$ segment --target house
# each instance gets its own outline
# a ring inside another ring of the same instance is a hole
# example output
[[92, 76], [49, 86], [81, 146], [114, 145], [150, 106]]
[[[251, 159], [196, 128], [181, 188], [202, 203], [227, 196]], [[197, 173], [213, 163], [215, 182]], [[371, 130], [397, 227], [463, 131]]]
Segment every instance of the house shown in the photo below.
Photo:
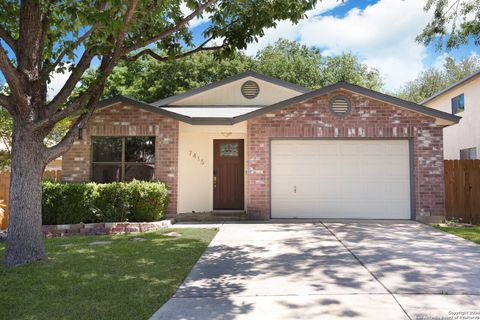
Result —
[[254, 72], [247, 72], [150, 104], [119, 96], [101, 102], [96, 113], [70, 149], [63, 157], [63, 178], [67, 181], [127, 181], [134, 178], [162, 180], [169, 188], [169, 214], [244, 211], [251, 219], [292, 218], [426, 219], [444, 216], [442, 129], [459, 121], [459, 117], [354, 85], [342, 82], [313, 91]]
[[448, 160], [463, 159], [480, 159], [480, 70], [470, 76], [463, 79], [421, 102], [422, 105], [456, 115], [461, 116], [459, 123], [451, 126], [445, 127], [443, 131], [444, 139], [444, 158]]

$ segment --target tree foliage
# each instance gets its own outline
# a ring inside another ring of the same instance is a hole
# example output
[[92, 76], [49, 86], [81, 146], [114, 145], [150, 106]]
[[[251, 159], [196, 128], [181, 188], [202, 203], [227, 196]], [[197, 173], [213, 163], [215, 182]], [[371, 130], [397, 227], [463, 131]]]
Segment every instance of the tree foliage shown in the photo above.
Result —
[[[45, 257], [41, 229], [41, 176], [46, 164], [69, 149], [78, 132], [89, 120], [103, 91], [106, 80], [119, 61], [133, 61], [141, 57], [148, 56], [161, 61], [181, 58], [200, 51], [215, 51], [220, 56], [225, 56], [245, 47], [262, 35], [265, 28], [275, 27], [277, 21], [288, 19], [295, 23], [304, 18], [305, 12], [313, 8], [318, 0], [171, 0], [167, 1], [153, 0], [3, 0], [0, 4], [0, 71], [8, 84], [9, 93], [0, 93], [0, 105], [8, 111], [13, 120], [12, 143], [12, 162], [10, 215], [5, 262], [10, 266], [32, 262]], [[72, 116], [76, 118], [66, 133], [57, 144], [49, 146], [44, 141], [58, 123]], [[47, 87], [53, 72], [70, 72], [64, 85], [52, 99], [47, 99]], [[209, 19], [200, 36], [194, 39], [190, 23], [199, 16]], [[79, 91], [77, 86], [92, 66], [95, 66], [94, 78]]]
[[357, 57], [347, 52], [337, 56], [322, 56], [318, 48], [306, 46], [294, 41], [280, 40], [274, 44], [260, 50], [256, 56], [256, 68], [259, 72], [312, 89], [316, 89], [340, 81], [344, 81], [369, 88], [375, 90], [380, 90], [383, 85], [382, 79], [380, 73], [377, 69], [370, 68], [365, 64], [360, 62]]
[[[10, 166], [11, 162], [12, 137], [13, 129], [13, 120], [11, 116], [8, 111], [4, 108], [0, 106], [0, 170], [8, 170]], [[53, 145], [59, 142], [63, 138], [65, 134], [68, 130], [71, 124], [72, 119], [64, 119], [56, 124], [50, 132], [45, 139], [45, 145]]]
[[[245, 1], [207, 0], [203, 2], [174, 0], [170, 1], [146, 0], [70, 0], [57, 3], [45, 0], [19, 1], [10, 0], [2, 4], [0, 12], [0, 38], [8, 47], [0, 46], [0, 69], [6, 80], [11, 94], [0, 94], [0, 102], [12, 115], [15, 121], [22, 121], [37, 133], [39, 137], [48, 135], [55, 123], [80, 112], [72, 128], [60, 143], [47, 149], [46, 156], [51, 160], [69, 148], [77, 129], [85, 125], [103, 89], [105, 80], [119, 61], [134, 61], [140, 57], [147, 56], [163, 61], [184, 57], [199, 51], [216, 51], [219, 56], [227, 55], [255, 40], [263, 34], [263, 28], [276, 26], [276, 21], [287, 19], [295, 22], [304, 17], [304, 12], [315, 6], [316, 0], [275, 0]], [[52, 72], [71, 72], [66, 83], [51, 101], [47, 101], [47, 86]], [[195, 42], [189, 23], [197, 17], [208, 17], [209, 21], [202, 34], [203, 40]], [[82, 91], [74, 90], [94, 61], [99, 61], [92, 80]], [[212, 41], [220, 41], [216, 46]]]
[[444, 0], [428, 0], [424, 11], [433, 11], [433, 17], [416, 40], [427, 45], [435, 41], [439, 49], [444, 47], [451, 49], [467, 43], [472, 38], [477, 46], [480, 44], [480, 1], [476, 0], [456, 0], [452, 1]]
[[134, 98], [146, 102], [151, 102], [186, 91], [190, 89], [199, 87], [248, 70], [253, 67], [253, 60], [243, 54], [236, 52], [227, 58], [219, 59], [215, 53], [207, 52], [202, 52], [194, 55], [173, 61], [168, 61], [160, 62], [150, 57], [146, 57], [132, 62], [125, 62], [116, 67], [107, 81], [104, 93], [104, 98], [112, 97], [120, 94]]
[[480, 59], [476, 56], [470, 56], [469, 58], [465, 58], [456, 63], [454, 59], [450, 57], [446, 57], [442, 68], [431, 68], [423, 72], [414, 80], [409, 82], [398, 91], [397, 95], [401, 98], [410, 101], [418, 103], [424, 100], [454, 83], [472, 74], [480, 69]]
[[146, 102], [151, 102], [211, 83], [248, 70], [252, 70], [308, 88], [315, 89], [341, 81], [345, 81], [376, 90], [382, 89], [382, 79], [378, 70], [369, 68], [350, 53], [332, 57], [322, 56], [317, 48], [306, 46], [294, 41], [280, 40], [274, 44], [270, 45], [259, 51], [255, 57], [250, 57], [238, 51], [228, 58], [219, 59], [215, 54], [208, 52], [199, 53], [179, 60], [160, 62], [152, 58], [140, 59], [134, 62], [123, 62], [112, 73], [107, 82], [103, 97], [111, 97], [119, 94], [131, 97]]

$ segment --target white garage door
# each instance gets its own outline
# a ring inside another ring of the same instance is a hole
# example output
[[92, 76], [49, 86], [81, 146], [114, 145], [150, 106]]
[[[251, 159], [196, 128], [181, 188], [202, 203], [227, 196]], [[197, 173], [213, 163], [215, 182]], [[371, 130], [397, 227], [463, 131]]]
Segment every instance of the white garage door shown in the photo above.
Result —
[[273, 140], [271, 144], [271, 201], [273, 218], [349, 218], [372, 219], [411, 219], [410, 199], [410, 181], [409, 142], [404, 140]]

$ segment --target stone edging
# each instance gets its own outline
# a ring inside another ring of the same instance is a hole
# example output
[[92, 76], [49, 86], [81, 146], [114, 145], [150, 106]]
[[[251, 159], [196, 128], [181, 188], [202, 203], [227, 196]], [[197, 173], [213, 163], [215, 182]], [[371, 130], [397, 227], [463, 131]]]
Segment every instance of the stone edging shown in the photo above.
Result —
[[119, 234], [135, 232], [143, 232], [156, 230], [170, 227], [172, 224], [172, 220], [169, 219], [155, 222], [123, 222], [101, 223], [77, 224], [55, 225], [43, 225], [42, 230], [44, 237], [48, 238], [55, 237], [60, 237], [76, 235], [98, 235]]

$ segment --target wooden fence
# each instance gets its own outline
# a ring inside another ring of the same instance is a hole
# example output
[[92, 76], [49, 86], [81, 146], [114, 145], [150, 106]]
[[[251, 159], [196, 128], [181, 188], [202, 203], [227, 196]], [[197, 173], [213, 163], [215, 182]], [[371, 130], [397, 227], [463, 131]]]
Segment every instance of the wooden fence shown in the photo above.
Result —
[[469, 223], [480, 224], [480, 160], [447, 160], [444, 162], [445, 180], [445, 206], [447, 219], [455, 219], [465, 223]]
[[[8, 222], [9, 204], [10, 182], [10, 172], [0, 172], [0, 230], [6, 229]], [[50, 170], [44, 172], [44, 176], [51, 179], [58, 180], [57, 181], [61, 179], [61, 170]]]
[[8, 172], [0, 172], [0, 230], [6, 229], [8, 221], [9, 198], [10, 180], [10, 173]]

